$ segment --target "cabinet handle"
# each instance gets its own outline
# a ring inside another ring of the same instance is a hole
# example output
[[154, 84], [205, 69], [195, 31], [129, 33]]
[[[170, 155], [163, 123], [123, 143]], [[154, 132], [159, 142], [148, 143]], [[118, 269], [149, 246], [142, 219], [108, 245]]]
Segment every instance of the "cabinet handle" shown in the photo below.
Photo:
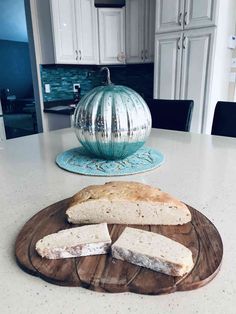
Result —
[[145, 53], [145, 57], [144, 55], [145, 60], [148, 60], [148, 50], [146, 48]]
[[80, 55], [79, 60], [83, 59], [82, 58], [82, 54], [80, 49], [79, 51], [79, 57]]
[[177, 47], [179, 51], [180, 49], [180, 41], [181, 39], [180, 36], [177, 42]]
[[75, 50], [76, 56], [76, 62], [78, 59], [78, 50]]
[[184, 25], [187, 25], [187, 10], [184, 14]]
[[182, 12], [179, 13], [178, 23], [181, 27], [182, 25]]
[[125, 63], [126, 57], [125, 53], [123, 52], [122, 52], [118, 54], [117, 59], [119, 62]]
[[144, 50], [142, 50], [141, 53], [141, 58], [143, 62], [144, 60]]
[[183, 40], [183, 49], [186, 49], [186, 37], [184, 35]]

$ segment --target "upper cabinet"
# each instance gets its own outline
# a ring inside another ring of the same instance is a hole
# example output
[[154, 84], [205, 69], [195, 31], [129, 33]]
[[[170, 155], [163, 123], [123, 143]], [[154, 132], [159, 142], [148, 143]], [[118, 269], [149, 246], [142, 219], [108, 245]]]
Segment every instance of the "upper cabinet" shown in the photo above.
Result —
[[197, 28], [201, 27], [214, 26], [216, 23], [216, 0], [186, 0], [185, 6], [184, 21], [184, 28], [186, 29]]
[[77, 43], [76, 36], [75, 9], [74, 11], [74, 0], [51, 0], [51, 7], [52, 23], [54, 43], [54, 47], [55, 63], [77, 63], [76, 56]]
[[76, 20], [77, 30], [78, 57], [79, 64], [98, 64], [98, 43], [97, 20], [97, 11], [94, 5], [94, 0], [76, 0], [75, 3]]
[[184, 0], [156, 0], [156, 30], [155, 28], [156, 33], [168, 32], [175, 31], [179, 31], [183, 29], [183, 24], [184, 4]]
[[120, 64], [125, 63], [125, 22], [124, 24], [125, 17], [125, 13], [124, 8], [102, 8], [98, 10], [99, 37], [99, 40], [100, 64]]
[[98, 46], [97, 23], [97, 15], [93, 0], [51, 0], [51, 5], [52, 25], [54, 41], [54, 48], [55, 62], [58, 63], [81, 64], [98, 64]]
[[156, 33], [161, 33], [173, 31], [178, 31], [186, 29], [198, 28], [210, 26], [214, 26], [216, 22], [216, 0], [156, 0]]
[[126, 0], [126, 59], [127, 63], [134, 63], [153, 62], [154, 56], [154, 45], [155, 23], [155, 0]]
[[136, 63], [143, 62], [144, 58], [144, 0], [126, 0], [126, 45], [127, 63]]
[[155, 0], [126, 0], [126, 59], [127, 63], [134, 63], [153, 62], [154, 56], [154, 45], [155, 23]]
[[156, 0], [126, 0], [126, 5], [121, 8], [96, 8], [94, 4], [94, 0], [46, 0], [42, 1], [36, 1], [37, 7], [39, 33], [40, 41], [42, 45], [42, 64], [56, 63], [59, 64], [117, 64], [154, 62], [155, 22], [155, 12]]
[[144, 48], [145, 52], [144, 59], [145, 57], [145, 62], [153, 62], [154, 60], [154, 56], [155, 36], [155, 14], [156, 0], [145, 0], [145, 27]]

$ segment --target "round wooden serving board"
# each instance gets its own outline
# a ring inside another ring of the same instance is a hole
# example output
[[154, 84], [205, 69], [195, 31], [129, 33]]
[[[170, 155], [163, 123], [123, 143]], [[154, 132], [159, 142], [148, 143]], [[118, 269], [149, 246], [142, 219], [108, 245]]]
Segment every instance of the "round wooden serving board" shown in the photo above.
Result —
[[[131, 292], [154, 295], [194, 289], [198, 288], [206, 284], [214, 278], [218, 272], [221, 264], [223, 253], [223, 246], [221, 238], [215, 226], [202, 214], [195, 209], [189, 206], [188, 207], [192, 214], [192, 222], [181, 226], [132, 226], [134, 227], [162, 234], [181, 243], [190, 249], [193, 253], [194, 267], [190, 273], [183, 277], [173, 277], [122, 261], [114, 259], [109, 255], [101, 255], [55, 260], [49, 260], [41, 258], [37, 253], [35, 249], [35, 245], [37, 241], [46, 235], [68, 228], [75, 227], [66, 221], [65, 212], [68, 206], [70, 199], [66, 199], [50, 206], [42, 210], [30, 219], [24, 226], [17, 238], [15, 246], [15, 252], [17, 261], [20, 267], [31, 274], [41, 277], [45, 280], [58, 285], [69, 286], [82, 286], [88, 289], [105, 292]], [[109, 225], [109, 230], [113, 243], [125, 228], [125, 225]]]

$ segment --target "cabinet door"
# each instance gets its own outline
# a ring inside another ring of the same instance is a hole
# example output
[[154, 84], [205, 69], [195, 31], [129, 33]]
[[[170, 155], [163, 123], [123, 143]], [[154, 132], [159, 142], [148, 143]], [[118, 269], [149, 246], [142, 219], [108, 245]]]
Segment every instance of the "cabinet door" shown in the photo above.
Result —
[[182, 30], [183, 28], [183, 24], [184, 4], [184, 0], [157, 0], [156, 3], [156, 33], [158, 33], [174, 31]]
[[144, 18], [145, 23], [145, 27], [144, 46], [144, 58], [145, 62], [153, 62], [154, 60], [154, 52], [155, 32], [155, 7], [156, 1], [154, 0], [145, 0], [145, 20]]
[[211, 26], [215, 25], [216, 13], [216, 0], [186, 0], [185, 10], [184, 17], [184, 28], [186, 29], [204, 27]]
[[[144, 62], [144, 16], [145, 12], [144, 7], [145, 0], [126, 0], [126, 54], [127, 60], [126, 58], [127, 63], [139, 63]], [[154, 37], [153, 40], [154, 42]]]
[[190, 99], [194, 100], [194, 106], [192, 119], [191, 126], [191, 131], [194, 132], [200, 133], [202, 130], [204, 120], [205, 110], [205, 106], [207, 106], [207, 99], [209, 86], [210, 76], [210, 62], [212, 55], [213, 38], [215, 29], [213, 28], [205, 28], [207, 29], [192, 30], [184, 32], [183, 39], [182, 71], [181, 88], [181, 99]]
[[54, 45], [55, 63], [71, 63], [69, 64], [77, 63], [76, 56], [77, 43], [76, 40], [76, 32], [74, 8], [74, 0], [51, 0], [51, 4], [52, 26], [53, 31]]
[[6, 140], [6, 136], [5, 132], [4, 121], [2, 117], [0, 115], [0, 142]]
[[97, 10], [94, 5], [94, 0], [75, 0], [76, 14], [77, 36], [78, 47], [77, 52], [78, 50], [78, 62], [81, 64], [98, 64], [98, 38], [97, 15]]
[[182, 46], [181, 44], [182, 36], [181, 32], [177, 32], [169, 34], [156, 35], [155, 40], [155, 52], [154, 83], [154, 98], [159, 99], [179, 99], [181, 67], [181, 56]]
[[124, 8], [116, 8], [112, 9], [108, 8], [98, 9], [99, 15], [98, 14], [99, 21], [99, 32], [100, 54], [100, 64], [120, 64], [125, 63], [125, 29], [124, 12]]

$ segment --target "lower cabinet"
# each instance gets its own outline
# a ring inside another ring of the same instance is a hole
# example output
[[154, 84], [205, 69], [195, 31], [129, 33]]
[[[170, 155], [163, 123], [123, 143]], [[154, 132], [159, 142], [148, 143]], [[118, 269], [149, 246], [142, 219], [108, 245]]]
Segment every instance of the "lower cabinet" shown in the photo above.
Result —
[[199, 133], [202, 132], [205, 110], [208, 100], [211, 69], [211, 61], [215, 28], [211, 27], [212, 28], [206, 28], [166, 34], [156, 35], [155, 42], [155, 63], [154, 86], [154, 98], [159, 99], [190, 99], [194, 100], [194, 107], [191, 126], [191, 131]]
[[72, 127], [73, 123], [73, 115], [68, 115], [49, 113], [44, 113], [44, 131], [51, 131], [66, 128], [68, 128]]

